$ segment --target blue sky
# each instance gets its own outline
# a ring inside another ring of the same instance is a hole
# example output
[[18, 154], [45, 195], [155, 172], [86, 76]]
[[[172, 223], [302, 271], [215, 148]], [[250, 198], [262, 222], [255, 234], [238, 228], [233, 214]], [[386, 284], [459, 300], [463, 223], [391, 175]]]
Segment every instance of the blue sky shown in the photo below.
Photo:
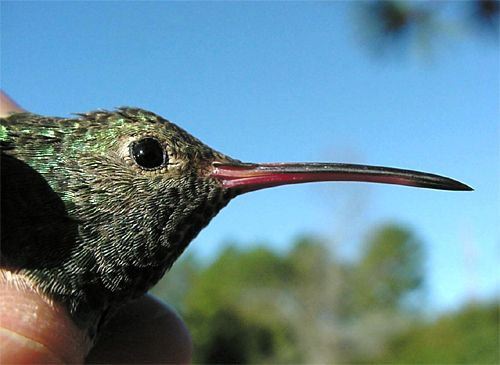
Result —
[[210, 259], [226, 243], [234, 241], [244, 246], [264, 242], [278, 249], [286, 249], [295, 236], [311, 232], [330, 239], [338, 250], [348, 257], [355, 257], [360, 244], [373, 225], [393, 221], [408, 225], [425, 243], [428, 256], [429, 300], [432, 309], [452, 309], [471, 296], [483, 298], [498, 294], [499, 220], [499, 47], [492, 41], [463, 32], [450, 32], [437, 38], [431, 53], [423, 54], [416, 47], [403, 54], [375, 58], [360, 36], [363, 28], [353, 13], [354, 3], [296, 2], [291, 3], [189, 2], [1, 2], [1, 87], [26, 108], [41, 114], [66, 116], [73, 112], [127, 105], [149, 109], [167, 117], [218, 150], [245, 161], [332, 161], [365, 163], [424, 170], [457, 178], [476, 188], [474, 193], [457, 193], [368, 184], [312, 184], [277, 188], [240, 197], [231, 203], [192, 244], [189, 250]]

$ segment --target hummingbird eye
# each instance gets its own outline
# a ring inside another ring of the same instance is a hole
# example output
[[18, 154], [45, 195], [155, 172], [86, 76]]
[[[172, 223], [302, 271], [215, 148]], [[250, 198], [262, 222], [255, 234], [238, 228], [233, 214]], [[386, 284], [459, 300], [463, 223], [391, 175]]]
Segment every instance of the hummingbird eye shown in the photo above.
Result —
[[160, 167], [165, 164], [167, 158], [166, 153], [163, 148], [159, 141], [151, 137], [147, 137], [132, 143], [130, 146], [130, 152], [131, 156], [137, 164], [141, 167], [145, 169], [154, 169]]

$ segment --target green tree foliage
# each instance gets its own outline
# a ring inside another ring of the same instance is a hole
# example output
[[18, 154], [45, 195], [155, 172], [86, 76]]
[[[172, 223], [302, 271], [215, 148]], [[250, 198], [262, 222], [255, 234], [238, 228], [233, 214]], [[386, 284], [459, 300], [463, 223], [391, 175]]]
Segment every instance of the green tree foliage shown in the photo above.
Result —
[[353, 262], [346, 262], [335, 255], [328, 242], [312, 237], [301, 237], [295, 241], [288, 252], [279, 254], [263, 246], [244, 250], [230, 245], [211, 263], [204, 264], [191, 256], [184, 257], [154, 291], [161, 296], [178, 308], [191, 330], [195, 347], [195, 361], [199, 363], [450, 363], [498, 363], [498, 304], [471, 305], [453, 314], [446, 314], [432, 321], [425, 320], [424, 315], [408, 305], [409, 299], [424, 288], [423, 246], [412, 231], [398, 225], [388, 224], [376, 228], [368, 236], [359, 259]]
[[272, 359], [289, 360], [286, 347], [294, 341], [289, 338], [286, 322], [279, 312], [279, 306], [285, 295], [286, 282], [290, 276], [290, 268], [283, 258], [265, 248], [257, 248], [247, 251], [243, 251], [230, 247], [221, 253], [217, 260], [200, 272], [198, 279], [193, 285], [186, 297], [184, 314], [187, 321], [191, 326], [194, 341], [197, 345], [196, 360], [205, 363], [221, 362], [228, 363], [236, 362], [241, 363], [268, 361]]
[[436, 49], [437, 41], [449, 37], [460, 40], [464, 34], [473, 33], [484, 35], [493, 40], [494, 44], [498, 44], [500, 17], [500, 1], [494, 0], [441, 1], [378, 0], [380, 1], [365, 1], [357, 3], [355, 7], [359, 18], [355, 23], [367, 46], [376, 53], [384, 53], [392, 49], [404, 50], [406, 51], [416, 45], [421, 50]]
[[202, 363], [318, 363], [351, 362], [380, 355], [385, 345], [394, 335], [407, 327], [409, 321], [402, 305], [406, 296], [421, 287], [423, 281], [421, 245], [410, 231], [395, 225], [386, 225], [375, 230], [367, 241], [364, 252], [359, 261], [349, 263], [339, 259], [324, 241], [311, 237], [302, 237], [296, 240], [289, 252], [278, 254], [265, 247], [254, 247], [244, 251], [233, 246], [227, 247], [211, 264], [203, 266], [191, 256], [178, 263], [155, 291], [168, 301], [171, 296], [188, 324], [194, 340], [196, 361]]
[[356, 290], [359, 298], [357, 304], [361, 306], [360, 310], [377, 310], [382, 309], [392, 311], [401, 309], [406, 298], [415, 291], [422, 288], [424, 277], [422, 244], [417, 239], [411, 231], [403, 227], [392, 225], [382, 227], [373, 233], [367, 242], [364, 254], [357, 266], [355, 271], [356, 277]]
[[445, 364], [496, 364], [500, 363], [499, 342], [499, 306], [497, 302], [487, 304], [470, 304], [456, 313], [446, 314], [436, 320], [429, 323], [419, 323], [406, 332], [396, 336], [387, 347], [385, 353], [376, 361], [383, 363], [432, 364], [440, 363]]

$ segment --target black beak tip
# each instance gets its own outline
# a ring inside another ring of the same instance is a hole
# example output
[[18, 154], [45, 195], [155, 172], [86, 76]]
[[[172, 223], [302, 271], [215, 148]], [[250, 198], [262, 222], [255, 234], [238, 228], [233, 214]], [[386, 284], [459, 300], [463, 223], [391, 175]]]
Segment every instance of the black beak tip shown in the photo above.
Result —
[[436, 188], [445, 190], [456, 191], [473, 191], [475, 190], [471, 187], [465, 184], [453, 179], [446, 178], [446, 181], [441, 184], [439, 185], [441, 186], [436, 186]]
[[459, 183], [459, 184], [456, 189], [456, 190], [463, 191], [473, 191], [475, 190], [471, 187], [465, 184], [461, 183]]

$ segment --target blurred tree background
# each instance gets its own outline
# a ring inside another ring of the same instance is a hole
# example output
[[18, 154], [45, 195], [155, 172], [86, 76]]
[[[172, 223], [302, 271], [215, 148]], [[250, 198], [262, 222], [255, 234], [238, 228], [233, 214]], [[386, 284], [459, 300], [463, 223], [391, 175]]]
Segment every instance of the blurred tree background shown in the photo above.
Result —
[[195, 346], [195, 362], [202, 363], [433, 363], [498, 363], [498, 303], [471, 303], [456, 312], [430, 319], [422, 309], [425, 302], [425, 281], [423, 244], [410, 229], [394, 223], [375, 227], [366, 240], [362, 255], [355, 262], [347, 262], [336, 257], [327, 241], [308, 236], [297, 239], [288, 252], [279, 254], [263, 245], [244, 250], [230, 244], [212, 263], [199, 262], [192, 254], [182, 258], [153, 292], [177, 307], [191, 330]]
[[[207, 263], [192, 255], [184, 256], [153, 292], [177, 308], [191, 330], [195, 347], [195, 362], [204, 363], [475, 363], [499, 363], [499, 302], [469, 303], [454, 312], [430, 316], [425, 310], [425, 247], [414, 231], [397, 223], [389, 223], [371, 228], [358, 259], [349, 262], [338, 257], [327, 240], [308, 235], [298, 238], [285, 253], [275, 252], [263, 245], [244, 250], [236, 244], [228, 246], [213, 262]], [[381, 54], [393, 50], [404, 51], [416, 43], [422, 49], [433, 49], [437, 38], [448, 32], [470, 31], [480, 38], [489, 38], [498, 44], [500, 3], [492, 0], [454, 2], [454, 11], [449, 9], [450, 2], [377, 1], [352, 4], [358, 19], [352, 23], [360, 30], [369, 49]]]

